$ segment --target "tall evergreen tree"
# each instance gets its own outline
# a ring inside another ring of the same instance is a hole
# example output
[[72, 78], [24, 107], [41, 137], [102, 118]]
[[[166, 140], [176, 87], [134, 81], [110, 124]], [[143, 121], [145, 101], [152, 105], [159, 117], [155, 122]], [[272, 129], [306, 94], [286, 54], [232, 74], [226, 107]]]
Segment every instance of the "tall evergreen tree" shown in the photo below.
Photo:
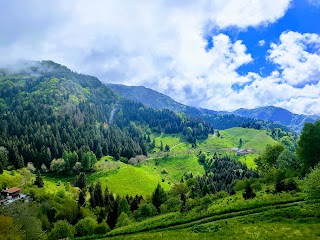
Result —
[[118, 195], [116, 199], [113, 203], [112, 210], [109, 212], [107, 220], [107, 223], [112, 230], [115, 226], [118, 218], [118, 211], [119, 201], [119, 197]]
[[85, 198], [85, 193], [83, 189], [81, 192], [80, 190], [78, 201], [79, 206], [84, 206], [86, 201]]
[[94, 193], [94, 197], [95, 205], [98, 206], [103, 206], [103, 196], [102, 192], [101, 183], [102, 182], [98, 181], [95, 186]]
[[34, 185], [38, 186], [38, 188], [42, 188], [44, 185], [43, 178], [42, 180], [41, 174], [39, 169], [38, 168], [36, 175], [37, 173], [36, 179], [34, 183]]
[[152, 204], [159, 210], [160, 205], [166, 201], [167, 200], [167, 196], [166, 193], [159, 183], [158, 184], [155, 190], [152, 195]]
[[75, 182], [75, 186], [81, 188], [79, 189], [84, 190], [86, 188], [86, 184], [87, 182], [85, 173], [81, 172], [76, 178]]

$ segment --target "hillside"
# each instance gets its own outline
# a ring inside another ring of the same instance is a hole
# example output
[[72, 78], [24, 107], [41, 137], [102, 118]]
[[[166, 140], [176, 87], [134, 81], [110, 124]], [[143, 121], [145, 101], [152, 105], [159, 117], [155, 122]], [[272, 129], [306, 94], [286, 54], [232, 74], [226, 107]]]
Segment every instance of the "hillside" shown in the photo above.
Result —
[[184, 105], [175, 101], [171, 98], [168, 96], [148, 88], [141, 86], [129, 86], [118, 84], [109, 84], [108, 82], [107, 86], [113, 90], [121, 96], [129, 100], [136, 101], [134, 102], [139, 102], [149, 107], [157, 109], [167, 109], [178, 112], [184, 112], [187, 106]]
[[150, 144], [147, 137], [152, 131], [168, 133], [183, 133], [186, 137], [187, 141], [194, 144], [199, 138], [205, 138], [213, 130], [209, 124], [201, 120], [190, 117], [182, 117], [169, 110], [156, 110], [146, 107], [140, 103], [135, 103], [120, 98], [110, 89], [94, 77], [73, 72], [66, 67], [51, 61], [33, 62], [28, 61], [12, 67], [0, 70], [0, 102], [1, 106], [0, 125], [1, 134], [0, 143], [8, 152], [8, 160], [4, 163], [4, 167], [13, 166], [17, 168], [23, 167], [29, 162], [33, 162], [37, 168], [43, 164], [50, 169], [51, 159], [57, 159], [70, 154], [70, 160], [65, 157], [65, 171], [73, 172], [75, 164], [82, 161], [82, 167], [86, 170], [90, 170], [95, 161], [95, 157], [99, 158], [105, 155], [111, 155], [118, 160], [122, 158], [129, 159], [137, 155], [147, 155]]
[[267, 106], [269, 107], [263, 107], [252, 109], [239, 109], [235, 111], [232, 112], [232, 113], [243, 117], [259, 119], [271, 121], [280, 123], [281, 124], [285, 125], [294, 130], [294, 131], [301, 132], [305, 122], [313, 122], [319, 117], [317, 116], [299, 114], [295, 114], [285, 109], [272, 106]]
[[[1, 203], [5, 206], [0, 208], [0, 237], [9, 231], [19, 239], [55, 239], [79, 237], [90, 238], [117, 237], [122, 234], [126, 238], [158, 238], [158, 232], [149, 233], [149, 229], [159, 231], [166, 238], [187, 236], [191, 234], [191, 238], [222, 236], [218, 231], [225, 230], [226, 237], [238, 235], [249, 220], [252, 227], [260, 233], [262, 228], [273, 229], [270, 223], [261, 221], [259, 217], [281, 222], [282, 226], [290, 229], [288, 221], [307, 236], [314, 237], [313, 233], [308, 233], [305, 226], [291, 219], [301, 219], [311, 224], [317, 216], [312, 209], [318, 205], [305, 201], [307, 194], [301, 190], [305, 188], [301, 161], [294, 152], [297, 145], [297, 135], [277, 128], [268, 129], [272, 123], [213, 111], [186, 107], [184, 113], [163, 109], [154, 109], [139, 102], [124, 99], [94, 77], [76, 73], [61, 65], [50, 61], [25, 62], [17, 68], [0, 69], [0, 186], [11, 189], [6, 191], [17, 199], [0, 197]], [[277, 237], [285, 231], [279, 231], [265, 236]], [[288, 215], [286, 209], [293, 211], [295, 215]], [[213, 129], [209, 122], [215, 126], [224, 130]], [[243, 238], [249, 237], [251, 233], [242, 234]], [[320, 132], [316, 129], [306, 134]], [[319, 126], [309, 125], [313, 130]], [[20, 191], [24, 194], [16, 195]]]
[[108, 83], [107, 86], [109, 87], [125, 99], [126, 99], [141, 103], [149, 107], [157, 109], [168, 109], [177, 112], [182, 112], [189, 116], [200, 118], [210, 123], [215, 129], [219, 129], [221, 130], [239, 126], [257, 128], [281, 128], [286, 131], [290, 131], [289, 127], [283, 126], [286, 124], [274, 124], [270, 122], [263, 119], [244, 116], [224, 111], [221, 112], [202, 108], [197, 108], [189, 106], [179, 103], [175, 101], [170, 97], [156, 91], [142, 86], [129, 86], [118, 84], [112, 84]]

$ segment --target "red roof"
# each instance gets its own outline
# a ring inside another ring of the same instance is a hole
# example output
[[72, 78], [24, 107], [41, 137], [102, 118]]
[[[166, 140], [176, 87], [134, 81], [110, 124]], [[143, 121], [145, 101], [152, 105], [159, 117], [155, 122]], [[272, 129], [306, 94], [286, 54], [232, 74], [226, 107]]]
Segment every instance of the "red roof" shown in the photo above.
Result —
[[17, 192], [21, 190], [21, 188], [13, 187], [14, 188], [5, 189], [7, 190], [2, 190], [2, 192], [8, 193], [10, 193], [8, 194], [13, 193]]

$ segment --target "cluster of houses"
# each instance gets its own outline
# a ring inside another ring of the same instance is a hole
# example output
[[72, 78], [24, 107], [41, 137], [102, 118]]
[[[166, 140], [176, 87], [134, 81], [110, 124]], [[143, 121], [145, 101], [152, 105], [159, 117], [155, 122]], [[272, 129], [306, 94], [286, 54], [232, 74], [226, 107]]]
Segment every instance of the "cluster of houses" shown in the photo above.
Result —
[[19, 199], [27, 197], [26, 196], [26, 195], [21, 193], [22, 188], [14, 187], [13, 188], [9, 188], [3, 189], [0, 193], [0, 206], [9, 204]]

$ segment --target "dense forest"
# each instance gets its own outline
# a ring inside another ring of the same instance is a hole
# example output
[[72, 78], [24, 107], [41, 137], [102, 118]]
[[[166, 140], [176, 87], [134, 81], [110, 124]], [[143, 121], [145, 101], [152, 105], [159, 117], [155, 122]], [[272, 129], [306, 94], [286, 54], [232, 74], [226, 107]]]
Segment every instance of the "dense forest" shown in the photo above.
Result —
[[12, 165], [16, 168], [20, 168], [32, 161], [38, 169], [43, 163], [46, 168], [50, 168], [51, 160], [62, 158], [64, 151], [75, 152], [77, 156], [64, 165], [66, 171], [72, 170], [77, 162], [88, 165], [84, 156], [93, 152], [95, 156], [99, 158], [104, 155], [111, 155], [117, 159], [124, 158], [128, 159], [137, 155], [147, 155], [147, 150], [150, 144], [146, 135], [152, 131], [170, 133], [183, 133], [188, 141], [195, 145], [197, 139], [206, 138], [208, 134], [214, 130], [210, 125], [201, 120], [186, 116], [181, 116], [169, 110], [154, 110], [143, 105], [120, 99], [116, 94], [94, 77], [75, 73], [63, 66], [49, 61], [40, 62], [25, 62], [21, 69], [1, 69], [0, 74], [0, 102], [1, 108], [0, 123], [0, 144], [3, 148], [2, 153], [4, 159], [2, 163], [4, 167]]

